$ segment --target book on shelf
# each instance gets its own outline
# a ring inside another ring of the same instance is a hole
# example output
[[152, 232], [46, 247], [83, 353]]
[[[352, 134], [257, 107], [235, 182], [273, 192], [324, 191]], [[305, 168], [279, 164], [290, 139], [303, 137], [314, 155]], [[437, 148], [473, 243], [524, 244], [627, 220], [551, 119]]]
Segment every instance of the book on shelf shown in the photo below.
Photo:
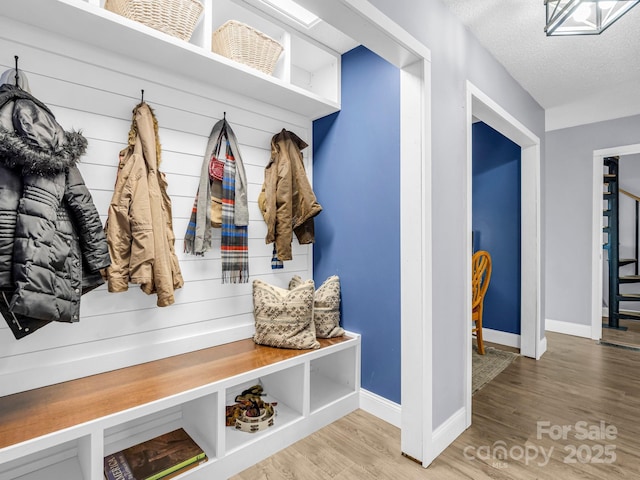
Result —
[[149, 480], [168, 479], [200, 464], [207, 460], [206, 454], [188, 434], [184, 429], [180, 428], [123, 450], [106, 456], [104, 460], [104, 472], [107, 480]]

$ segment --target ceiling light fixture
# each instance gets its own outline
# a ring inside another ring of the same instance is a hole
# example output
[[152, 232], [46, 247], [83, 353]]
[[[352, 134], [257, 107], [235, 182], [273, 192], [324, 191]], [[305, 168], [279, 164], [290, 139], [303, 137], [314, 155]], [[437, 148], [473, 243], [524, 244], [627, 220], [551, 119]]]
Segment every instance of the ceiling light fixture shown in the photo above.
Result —
[[299, 23], [305, 27], [310, 28], [320, 21], [319, 17], [304, 8], [292, 0], [259, 0], [263, 3], [267, 5], [281, 14]]
[[624, 14], [637, 4], [640, 0], [545, 0], [546, 14], [546, 22], [545, 31], [547, 36], [578, 35], [600, 34]]

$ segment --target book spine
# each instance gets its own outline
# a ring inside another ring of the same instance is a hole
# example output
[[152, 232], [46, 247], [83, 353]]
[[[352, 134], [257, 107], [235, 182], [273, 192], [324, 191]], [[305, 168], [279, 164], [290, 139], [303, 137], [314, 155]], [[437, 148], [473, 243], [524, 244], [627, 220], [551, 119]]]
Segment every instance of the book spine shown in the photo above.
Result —
[[121, 451], [118, 453], [106, 456], [104, 460], [104, 468], [107, 480], [135, 480], [135, 479], [125, 458]]

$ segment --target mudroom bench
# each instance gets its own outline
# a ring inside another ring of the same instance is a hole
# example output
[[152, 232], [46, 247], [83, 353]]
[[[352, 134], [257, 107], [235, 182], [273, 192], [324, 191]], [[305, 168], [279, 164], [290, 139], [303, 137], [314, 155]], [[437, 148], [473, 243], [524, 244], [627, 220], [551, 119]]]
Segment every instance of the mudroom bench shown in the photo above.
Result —
[[[179, 476], [189, 480], [226, 478], [235, 474], [356, 409], [359, 403], [360, 373], [360, 336], [349, 332], [344, 338], [320, 339], [321, 348], [316, 350], [286, 350], [256, 345], [251, 338], [15, 394], [0, 398], [0, 479], [38, 480], [63, 478], [67, 480], [103, 480], [103, 457], [182, 426], [206, 452], [209, 461]], [[267, 401], [277, 402], [275, 422], [269, 429], [255, 433], [245, 433], [225, 426], [225, 406], [234, 403], [235, 396], [243, 390], [258, 383], [263, 385]]]

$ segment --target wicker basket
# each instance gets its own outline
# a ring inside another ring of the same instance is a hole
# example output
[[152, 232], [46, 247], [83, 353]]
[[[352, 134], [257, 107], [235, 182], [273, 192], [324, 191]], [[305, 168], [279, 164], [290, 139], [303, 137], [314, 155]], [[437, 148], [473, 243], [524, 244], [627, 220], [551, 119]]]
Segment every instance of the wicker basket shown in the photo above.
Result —
[[141, 23], [155, 29], [184, 40], [189, 41], [204, 7], [198, 0], [106, 0], [105, 9]]
[[277, 61], [283, 49], [281, 44], [259, 31], [243, 23], [233, 20], [229, 20], [215, 31], [212, 36], [212, 50], [216, 53], [259, 70], [269, 75], [273, 73]]

